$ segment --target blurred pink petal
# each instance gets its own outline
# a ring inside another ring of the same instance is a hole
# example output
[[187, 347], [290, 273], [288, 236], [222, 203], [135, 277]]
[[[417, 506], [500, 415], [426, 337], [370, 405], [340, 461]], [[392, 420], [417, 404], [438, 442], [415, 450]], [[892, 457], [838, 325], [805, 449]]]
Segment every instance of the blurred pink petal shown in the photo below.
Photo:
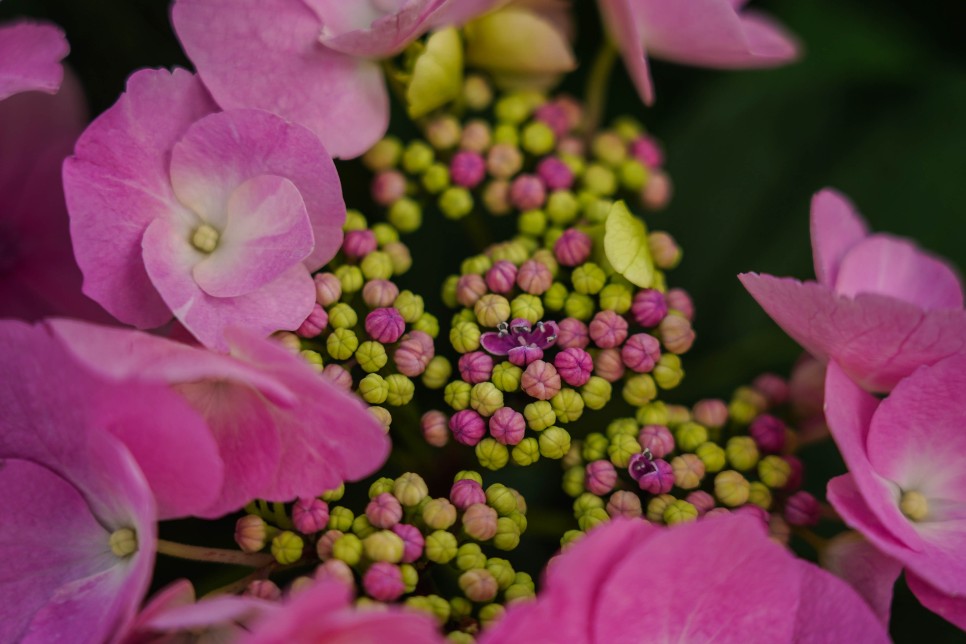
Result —
[[831, 539], [821, 554], [821, 562], [823, 567], [847, 582], [862, 596], [877, 615], [885, 628], [889, 625], [894, 584], [903, 570], [900, 562], [884, 554], [857, 532], [846, 531]]
[[906, 580], [911, 590], [925, 607], [952, 623], [961, 629], [966, 630], [966, 596], [952, 596], [941, 592], [915, 575], [906, 572]]
[[869, 235], [868, 227], [853, 205], [844, 195], [832, 189], [824, 189], [814, 195], [811, 203], [810, 218], [811, 241], [816, 278], [818, 282], [830, 288], [834, 288], [838, 273], [838, 268], [848, 251]]
[[33, 91], [55, 93], [61, 84], [63, 76], [63, 68], [60, 62], [69, 52], [69, 46], [62, 30], [55, 25], [25, 21], [19, 21], [0, 26], [0, 101], [20, 92]]
[[330, 49], [353, 56], [364, 58], [389, 58], [399, 53], [413, 40], [426, 31], [428, 17], [443, 4], [447, 4], [447, 0], [406, 0], [386, 3], [366, 2], [345, 2], [338, 0], [304, 0], [318, 16], [321, 24], [320, 42]]

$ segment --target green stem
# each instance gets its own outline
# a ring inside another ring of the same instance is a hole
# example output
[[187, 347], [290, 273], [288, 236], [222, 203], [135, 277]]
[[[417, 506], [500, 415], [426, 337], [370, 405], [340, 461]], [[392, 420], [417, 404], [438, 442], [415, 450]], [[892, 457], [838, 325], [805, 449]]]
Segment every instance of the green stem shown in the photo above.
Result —
[[260, 568], [273, 562], [274, 558], [270, 554], [250, 553], [232, 550], [189, 545], [158, 539], [157, 544], [157, 552], [168, 556], [191, 560], [244, 566], [254, 568]]
[[272, 509], [273, 507], [273, 516], [276, 525], [284, 529], [290, 529], [294, 526], [286, 513], [284, 504], [279, 502], [273, 502]]
[[821, 554], [825, 549], [828, 543], [828, 540], [805, 528], [794, 528], [794, 533], [808, 543], [817, 553]]
[[605, 108], [610, 75], [617, 58], [618, 51], [610, 41], [605, 40], [594, 61], [588, 78], [585, 90], [586, 111], [585, 116], [585, 133], [587, 137], [593, 136], [600, 124]]

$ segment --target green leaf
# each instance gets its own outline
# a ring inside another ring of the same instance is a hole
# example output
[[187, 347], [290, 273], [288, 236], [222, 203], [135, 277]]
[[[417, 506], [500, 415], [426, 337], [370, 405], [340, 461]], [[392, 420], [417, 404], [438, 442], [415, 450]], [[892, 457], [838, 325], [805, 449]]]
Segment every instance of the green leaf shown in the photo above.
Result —
[[607, 258], [616, 271], [638, 287], [648, 288], [654, 284], [655, 270], [648, 243], [647, 229], [643, 221], [633, 215], [622, 200], [614, 203], [606, 219], [604, 241], [604, 250]]

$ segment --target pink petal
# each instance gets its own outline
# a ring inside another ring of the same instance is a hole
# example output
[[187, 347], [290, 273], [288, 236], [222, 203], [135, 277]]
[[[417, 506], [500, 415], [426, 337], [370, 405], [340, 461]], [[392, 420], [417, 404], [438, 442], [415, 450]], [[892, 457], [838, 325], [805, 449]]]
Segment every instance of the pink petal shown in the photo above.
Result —
[[55, 25], [22, 21], [0, 26], [0, 100], [24, 91], [41, 91], [54, 94], [60, 86], [63, 75], [63, 68], [60, 62], [69, 52], [69, 46], [62, 30]]
[[[446, 0], [433, 13], [430, 17], [430, 22], [433, 28], [449, 26], [461, 26], [467, 22], [508, 4], [510, 0]], [[523, 3], [518, 0], [518, 5]]]
[[401, 52], [407, 45], [431, 28], [427, 18], [446, 0], [407, 0], [387, 5], [385, 12], [378, 7], [378, 3], [362, 2], [347, 3], [336, 0], [305, 0], [307, 5], [315, 12], [321, 23], [320, 42], [330, 49], [353, 56], [375, 59], [389, 58]]
[[861, 294], [854, 298], [833, 295], [829, 289], [814, 283], [802, 283], [793, 279], [746, 273], [739, 276], [746, 288], [771, 317], [794, 339], [816, 357], [833, 359], [859, 384], [872, 391], [887, 391], [921, 365], [934, 363], [943, 358], [966, 350], [966, 310], [940, 310], [924, 312], [914, 305], [878, 294]]
[[888, 624], [882, 621], [850, 586], [831, 574], [804, 560], [794, 559], [801, 572], [799, 602], [796, 613], [795, 642], [814, 642], [849, 644], [857, 642], [892, 642], [887, 632]]
[[241, 184], [232, 194], [227, 207], [227, 219], [216, 250], [194, 266], [193, 275], [198, 285], [208, 294], [217, 297], [233, 297], [247, 294], [275, 280], [285, 271], [298, 264], [311, 253], [314, 245], [313, 231], [302, 199], [296, 186], [285, 178], [269, 175], [260, 175]]
[[842, 260], [849, 250], [868, 236], [868, 227], [851, 202], [843, 195], [834, 189], [824, 189], [814, 195], [811, 204], [811, 240], [815, 272], [818, 282], [830, 288], [834, 287]]
[[966, 598], [963, 594], [955, 595], [945, 594], [913, 574], [906, 572], [906, 580], [911, 590], [925, 607], [952, 623], [961, 629], [966, 630]]
[[172, 150], [170, 177], [179, 200], [216, 228], [223, 228], [227, 221], [230, 200], [235, 190], [246, 181], [262, 175], [274, 175], [291, 181], [300, 193], [313, 228], [315, 248], [304, 264], [313, 272], [334, 257], [341, 244], [345, 210], [338, 174], [330, 157], [315, 135], [307, 129], [265, 112], [254, 110], [237, 110], [212, 115], [195, 123]]
[[349, 158], [362, 154], [384, 134], [388, 126], [389, 110], [388, 97], [381, 69], [377, 64], [333, 51], [320, 44], [321, 25], [317, 16], [300, 0], [236, 0], [228, 4], [222, 0], [177, 0], [173, 8], [172, 18], [179, 39], [211, 93], [223, 108], [260, 108], [305, 125], [320, 137], [329, 151], [336, 157]]
[[615, 41], [621, 53], [629, 75], [643, 101], [648, 105], [652, 105], [655, 99], [643, 34], [638, 30], [630, 0], [598, 0], [599, 7], [608, 32]]
[[[190, 633], [194, 635], [204, 633], [202, 640], [211, 639], [215, 641], [234, 641], [247, 631], [242, 625], [252, 621], [262, 614], [277, 610], [277, 604], [252, 597], [232, 595], [211, 596], [195, 603], [192, 590], [192, 600], [188, 603], [179, 602], [164, 606], [158, 607], [150, 618], [143, 621], [141, 628], [145, 631], [157, 633]], [[223, 639], [212, 638], [215, 633]]]
[[961, 284], [954, 270], [944, 262], [921, 251], [911, 242], [882, 234], [871, 236], [855, 245], [845, 254], [839, 267], [834, 289], [838, 295], [854, 296], [860, 293], [876, 293], [892, 297], [913, 304], [926, 311], [946, 308], [963, 309], [963, 294]]
[[189, 125], [215, 109], [200, 83], [187, 71], [141, 70], [129, 78], [126, 91], [117, 102], [90, 125], [78, 141], [74, 155], [64, 163], [64, 185], [76, 258], [85, 278], [84, 291], [121, 321], [143, 328], [153, 328], [170, 320], [170, 310], [149, 279], [141, 257], [141, 239], [150, 222], [158, 217], [190, 217], [171, 190], [166, 160], [168, 152]]
[[292, 267], [275, 280], [256, 291], [239, 297], [217, 298], [206, 294], [195, 282], [191, 272], [200, 254], [190, 246], [185, 236], [166, 220], [155, 219], [144, 234], [143, 253], [144, 264], [155, 286], [176, 317], [206, 346], [222, 351], [229, 347], [223, 333], [230, 326], [245, 327], [265, 337], [276, 330], [294, 330], [307, 318], [315, 301], [315, 285], [305, 267], [300, 265]]
[[896, 560], [883, 553], [856, 532], [848, 531], [840, 534], [829, 541], [827, 546], [821, 553], [822, 566], [830, 572], [847, 582], [862, 596], [878, 617], [883, 627], [889, 624], [894, 585], [902, 569], [902, 565]]

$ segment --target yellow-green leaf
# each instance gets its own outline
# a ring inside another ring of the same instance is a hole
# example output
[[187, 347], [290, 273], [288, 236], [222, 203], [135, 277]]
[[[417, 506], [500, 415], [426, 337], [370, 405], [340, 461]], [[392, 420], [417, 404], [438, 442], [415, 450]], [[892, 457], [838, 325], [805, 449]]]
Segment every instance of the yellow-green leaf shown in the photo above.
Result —
[[643, 221], [633, 215], [622, 201], [617, 201], [613, 205], [607, 217], [605, 225], [604, 246], [606, 257], [617, 272], [639, 287], [648, 288], [653, 285], [655, 270], [649, 247], [646, 227]]

